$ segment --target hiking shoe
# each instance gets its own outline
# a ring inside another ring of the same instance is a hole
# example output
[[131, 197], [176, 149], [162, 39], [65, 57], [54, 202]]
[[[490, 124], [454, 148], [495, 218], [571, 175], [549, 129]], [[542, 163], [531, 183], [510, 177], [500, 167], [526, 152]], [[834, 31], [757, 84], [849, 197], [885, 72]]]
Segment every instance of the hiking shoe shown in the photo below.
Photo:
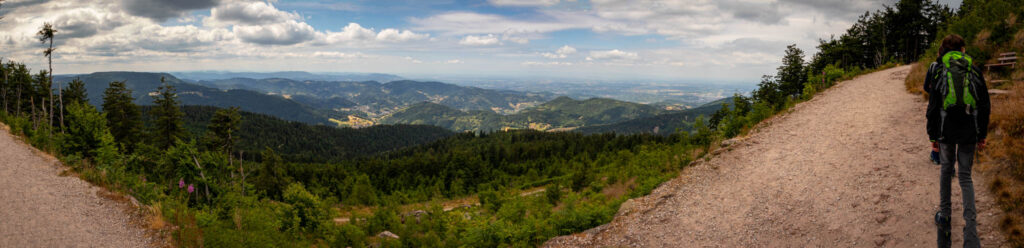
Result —
[[935, 213], [935, 223], [937, 230], [937, 241], [938, 247], [951, 247], [951, 226], [949, 217], [942, 216], [941, 211]]

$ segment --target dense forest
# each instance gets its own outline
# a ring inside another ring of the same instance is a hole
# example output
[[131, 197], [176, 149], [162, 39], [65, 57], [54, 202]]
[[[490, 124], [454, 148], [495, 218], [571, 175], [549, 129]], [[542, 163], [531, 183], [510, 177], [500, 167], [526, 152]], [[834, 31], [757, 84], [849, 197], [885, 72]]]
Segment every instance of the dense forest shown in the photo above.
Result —
[[54, 77], [54, 83], [58, 86], [62, 86], [76, 79], [84, 83], [87, 91], [95, 93], [88, 96], [88, 102], [98, 107], [104, 102], [101, 93], [107, 88], [109, 83], [115, 81], [123, 83], [133, 98], [136, 105], [148, 105], [152, 104], [148, 95], [156, 91], [162, 80], [174, 86], [178, 92], [178, 98], [181, 104], [214, 106], [224, 108], [236, 106], [245, 111], [270, 115], [287, 120], [296, 121], [312, 124], [329, 124], [328, 118], [336, 115], [332, 112], [313, 108], [280, 96], [270, 95], [250, 90], [239, 89], [223, 90], [186, 82], [166, 73], [128, 72], [98, 72], [83, 75], [65, 76]]
[[636, 118], [610, 124], [583, 126], [572, 131], [588, 134], [611, 133], [626, 134], [649, 133], [661, 135], [669, 135], [677, 133], [681, 131], [692, 131], [697, 117], [706, 116], [710, 116], [724, 107], [729, 107], [731, 103], [734, 103], [735, 98], [746, 99], [741, 96], [734, 96], [713, 101], [694, 108], [672, 113], [666, 113], [648, 117]]
[[[283, 120], [272, 116], [237, 110], [240, 116], [237, 133], [238, 141], [235, 152], [249, 154], [246, 158], [260, 160], [260, 154], [267, 147], [273, 148], [285, 161], [302, 162], [336, 162], [431, 142], [455, 134], [447, 130], [439, 127], [420, 125], [377, 125], [359, 129], [334, 127], [322, 125], [312, 125], [304, 123]], [[184, 127], [193, 137], [202, 137], [208, 126], [221, 108], [209, 106], [197, 106], [187, 105], [181, 107]], [[155, 120], [150, 113], [154, 106], [140, 106], [144, 126], [152, 126]]]
[[[823, 40], [809, 63], [800, 49], [789, 45], [775, 75], [767, 75], [750, 97], [734, 97], [709, 116], [699, 116], [687, 123], [693, 131], [671, 131], [670, 135], [553, 133], [530, 131], [469, 132], [452, 135], [422, 126], [397, 126], [363, 130], [347, 130], [300, 125], [242, 112], [237, 108], [182, 107], [178, 85], [154, 78], [142, 83], [155, 85], [153, 91], [141, 96], [126, 89], [124, 82], [108, 82], [104, 90], [89, 90], [80, 79], [55, 86], [50, 69], [33, 73], [24, 65], [10, 60], [0, 66], [1, 120], [35, 146], [60, 158], [85, 180], [131, 196], [146, 206], [145, 212], [175, 227], [163, 227], [181, 247], [363, 247], [371, 244], [392, 247], [457, 247], [536, 246], [553, 236], [575, 233], [610, 221], [623, 201], [646, 194], [726, 139], [748, 132], [754, 125], [847, 77], [921, 56], [937, 31], [926, 27], [963, 17], [929, 1], [903, 1], [864, 16], [839, 39]], [[852, 54], [836, 51], [859, 51], [869, 38], [882, 34], [884, 44], [867, 54]], [[48, 24], [39, 31], [40, 40], [60, 39]], [[389, 135], [415, 131], [417, 139], [400, 141]], [[445, 203], [466, 198], [468, 203], [452, 208]], [[86, 102], [101, 95], [100, 109]], [[49, 59], [55, 50], [51, 47], [41, 54]], [[153, 104], [144, 110], [136, 104], [141, 101]], [[926, 23], [924, 28], [896, 23]], [[399, 238], [378, 235], [387, 230]]]

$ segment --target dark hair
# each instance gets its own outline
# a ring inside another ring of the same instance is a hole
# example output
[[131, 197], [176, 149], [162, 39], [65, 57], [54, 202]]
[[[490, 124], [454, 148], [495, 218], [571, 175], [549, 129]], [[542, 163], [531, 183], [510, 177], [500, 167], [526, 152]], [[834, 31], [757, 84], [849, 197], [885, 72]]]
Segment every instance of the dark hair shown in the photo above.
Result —
[[945, 55], [945, 53], [952, 51], [960, 51], [964, 46], [965, 48], [965, 43], [964, 39], [960, 36], [955, 34], [950, 34], [943, 39], [940, 46], [939, 51], [939, 56], [940, 58]]

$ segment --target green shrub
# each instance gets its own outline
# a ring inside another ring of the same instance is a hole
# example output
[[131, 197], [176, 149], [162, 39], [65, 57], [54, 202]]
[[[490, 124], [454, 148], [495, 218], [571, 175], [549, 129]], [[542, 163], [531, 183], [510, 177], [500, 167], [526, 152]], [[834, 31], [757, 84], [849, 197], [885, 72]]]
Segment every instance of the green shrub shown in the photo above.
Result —
[[336, 229], [336, 232], [333, 240], [330, 247], [347, 247], [360, 248], [365, 246], [367, 234], [360, 228], [354, 225], [349, 223], [338, 226]]
[[817, 91], [812, 83], [805, 83], [804, 86], [801, 97], [801, 99], [806, 100], [810, 100], [817, 92]]
[[291, 206], [285, 210], [285, 215], [283, 228], [287, 230], [300, 231], [310, 233], [315, 233], [320, 231], [322, 225], [329, 224], [330, 217], [327, 208], [320, 202], [320, 198], [308, 192], [301, 183], [292, 183], [286, 189], [283, 194], [284, 202]]
[[503, 203], [504, 203], [504, 199], [500, 196], [498, 191], [494, 190], [486, 190], [479, 193], [478, 196], [481, 206], [485, 208], [495, 212], [501, 208]]
[[95, 163], [105, 165], [113, 163], [119, 155], [113, 137], [107, 127], [106, 118], [90, 105], [73, 103], [67, 106], [67, 137], [65, 141], [63, 154], [80, 154], [87, 158], [92, 159]]
[[548, 186], [545, 190], [545, 196], [548, 202], [553, 205], [557, 205], [561, 197], [562, 193], [559, 185], [554, 183]]

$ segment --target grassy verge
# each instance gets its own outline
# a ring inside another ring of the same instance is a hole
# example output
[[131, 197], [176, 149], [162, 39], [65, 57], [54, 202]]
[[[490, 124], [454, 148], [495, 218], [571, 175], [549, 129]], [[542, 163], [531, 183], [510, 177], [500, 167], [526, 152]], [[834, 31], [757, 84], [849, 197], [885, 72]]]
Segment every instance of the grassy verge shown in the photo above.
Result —
[[1007, 88], [1009, 93], [992, 96], [993, 111], [989, 128], [988, 149], [981, 152], [981, 160], [978, 167], [988, 183], [987, 188], [995, 197], [996, 201], [1005, 214], [998, 225], [1006, 236], [1010, 243], [1017, 247], [1024, 246], [1024, 108], [1019, 106], [1024, 106], [1024, 82]]

